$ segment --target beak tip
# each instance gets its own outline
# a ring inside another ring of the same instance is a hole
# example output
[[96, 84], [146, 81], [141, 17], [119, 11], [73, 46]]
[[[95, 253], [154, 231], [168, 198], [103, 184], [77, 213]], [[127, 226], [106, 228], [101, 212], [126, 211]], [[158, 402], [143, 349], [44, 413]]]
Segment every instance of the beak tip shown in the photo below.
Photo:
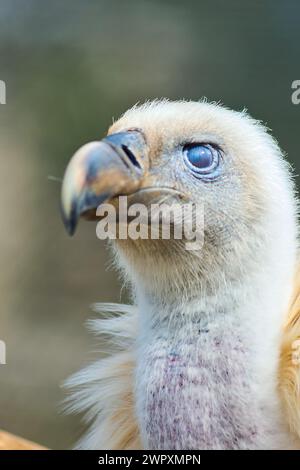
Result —
[[72, 209], [70, 213], [71, 214], [66, 214], [66, 213], [63, 207], [61, 205], [61, 212], [64, 225], [69, 236], [73, 236], [76, 230], [77, 226], [78, 218], [74, 209], [76, 209], [73, 207]]
[[69, 236], [72, 237], [74, 234], [76, 230], [76, 226], [75, 226], [71, 224], [65, 224], [66, 229]]

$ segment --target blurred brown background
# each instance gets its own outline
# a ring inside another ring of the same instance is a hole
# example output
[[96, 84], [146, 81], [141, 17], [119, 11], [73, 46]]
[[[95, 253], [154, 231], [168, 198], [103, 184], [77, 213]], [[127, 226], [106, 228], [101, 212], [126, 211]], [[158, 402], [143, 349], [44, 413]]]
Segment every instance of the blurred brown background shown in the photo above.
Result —
[[0, 78], [7, 84], [7, 105], [0, 105], [0, 204], [1, 214], [0, 247], [0, 338], [7, 343], [7, 365], [0, 367], [0, 427], [54, 448], [69, 448], [83, 430], [79, 418], [63, 416], [60, 404], [64, 394], [60, 387], [62, 380], [95, 357], [95, 341], [85, 332], [84, 321], [92, 315], [88, 307], [94, 301], [120, 301], [120, 288], [116, 273], [108, 269], [109, 257], [103, 244], [96, 239], [94, 224], [81, 224], [74, 239], [68, 238], [61, 223], [59, 211], [60, 182], [49, 180], [49, 176], [62, 177], [65, 166], [72, 153], [83, 143], [102, 136], [112, 119], [137, 102], [156, 97], [197, 99], [205, 95], [211, 100], [220, 100], [230, 107], [237, 109], [248, 108], [249, 112], [269, 125], [298, 172], [300, 167], [299, 142], [300, 107], [291, 103], [291, 82], [300, 78], [299, 56], [300, 42], [300, 4], [298, 0], [241, 2], [237, 0], [217, 1], [117, 0], [77, 1], [0, 0]]

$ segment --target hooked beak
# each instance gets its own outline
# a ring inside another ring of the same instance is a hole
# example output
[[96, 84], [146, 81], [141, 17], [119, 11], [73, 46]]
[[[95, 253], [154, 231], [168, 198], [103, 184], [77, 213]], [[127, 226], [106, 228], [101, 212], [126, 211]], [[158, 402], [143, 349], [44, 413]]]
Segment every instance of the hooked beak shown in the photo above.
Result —
[[70, 235], [74, 234], [80, 215], [89, 217], [99, 205], [119, 195], [128, 195], [137, 191], [141, 186], [145, 172], [148, 168], [148, 151], [146, 142], [142, 132], [135, 130], [113, 134], [100, 141], [91, 142], [81, 147], [74, 155], [70, 161], [65, 172], [62, 186], [61, 205], [63, 220], [67, 230]]

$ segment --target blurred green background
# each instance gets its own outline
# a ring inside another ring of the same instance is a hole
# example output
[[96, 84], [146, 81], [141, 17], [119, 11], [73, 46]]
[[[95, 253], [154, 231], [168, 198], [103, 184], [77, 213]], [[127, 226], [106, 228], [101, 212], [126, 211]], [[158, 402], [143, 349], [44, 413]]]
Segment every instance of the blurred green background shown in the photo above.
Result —
[[97, 345], [84, 328], [84, 321], [92, 315], [88, 307], [94, 301], [120, 301], [120, 287], [116, 273], [109, 269], [109, 256], [102, 242], [96, 239], [94, 224], [81, 224], [75, 238], [68, 238], [61, 223], [59, 211], [60, 183], [52, 180], [48, 176], [61, 178], [68, 159], [81, 144], [102, 136], [113, 119], [138, 101], [158, 97], [219, 100], [235, 109], [248, 108], [250, 113], [268, 124], [299, 173], [299, 142], [300, 107], [291, 103], [291, 82], [300, 78], [299, 58], [300, 40], [300, 0], [274, 1], [237, 1], [99, 0], [91, 1], [65, 0], [46, 2], [35, 0], [0, 0], [0, 78], [7, 84], [7, 105], [0, 105], [0, 205], [1, 211], [0, 250], [0, 287], [1, 323], [0, 338], [7, 343], [7, 365], [0, 367], [0, 427], [54, 448], [67, 448], [79, 437], [82, 427], [79, 417], [69, 417], [62, 414], [60, 403], [64, 396], [59, 384], [70, 374], [89, 362], [96, 354]]

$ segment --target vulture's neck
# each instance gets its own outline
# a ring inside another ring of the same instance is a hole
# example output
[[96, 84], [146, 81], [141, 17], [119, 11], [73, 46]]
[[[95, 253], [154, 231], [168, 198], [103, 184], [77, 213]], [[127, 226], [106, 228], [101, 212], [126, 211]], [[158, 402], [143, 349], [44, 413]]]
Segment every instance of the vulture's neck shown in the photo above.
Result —
[[[151, 293], [140, 290], [138, 301], [141, 316], [137, 357], [136, 388], [137, 412], [144, 448], [157, 449], [251, 449], [288, 447], [288, 434], [282, 422], [280, 406], [277, 394], [277, 368], [279, 352], [280, 330], [282, 323], [283, 311], [286, 307], [287, 283], [270, 269], [269, 273], [254, 274], [242, 282], [230, 282], [213, 295], [203, 292], [198, 297], [182, 302], [182, 293], [172, 300], [158, 297]], [[280, 279], [277, 286], [276, 278]], [[272, 283], [272, 273], [275, 279]]]

